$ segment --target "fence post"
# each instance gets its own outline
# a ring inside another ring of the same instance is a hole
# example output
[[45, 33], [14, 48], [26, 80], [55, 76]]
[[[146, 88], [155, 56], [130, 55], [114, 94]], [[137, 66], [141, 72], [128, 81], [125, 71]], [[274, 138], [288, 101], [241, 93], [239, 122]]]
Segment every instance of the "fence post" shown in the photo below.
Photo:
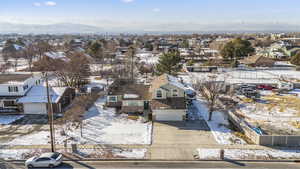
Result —
[[64, 149], [66, 153], [67, 151], [67, 140], [64, 140]]
[[224, 160], [224, 153], [225, 155], [224, 149], [221, 149], [220, 152], [220, 159], [223, 160]]
[[77, 153], [78, 152], [77, 148], [77, 144], [72, 144], [72, 153]]

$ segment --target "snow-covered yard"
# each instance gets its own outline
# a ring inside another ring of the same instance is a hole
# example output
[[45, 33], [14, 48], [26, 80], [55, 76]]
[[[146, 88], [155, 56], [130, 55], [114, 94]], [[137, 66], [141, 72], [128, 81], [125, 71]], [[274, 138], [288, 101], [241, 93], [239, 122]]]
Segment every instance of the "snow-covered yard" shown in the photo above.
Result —
[[24, 115], [1, 115], [0, 118], [0, 126], [1, 124], [3, 125], [7, 125], [12, 123], [16, 121], [17, 120], [18, 120], [24, 117]]
[[99, 76], [90, 76], [89, 80], [90, 82], [89, 84], [85, 85], [86, 87], [90, 88], [97, 87], [101, 89], [103, 89], [106, 85], [110, 85], [113, 81], [111, 81], [107, 79], [102, 78]]
[[[104, 106], [106, 98], [101, 98], [96, 101], [94, 106], [87, 112], [85, 114], [85, 120], [83, 120], [82, 137], [81, 136], [81, 130], [80, 128], [69, 130], [65, 130], [65, 134], [61, 131], [65, 129], [66, 125], [61, 126], [57, 125], [55, 127], [56, 131], [55, 134], [56, 144], [64, 144], [64, 140], [68, 140], [67, 143], [84, 144], [150, 144], [151, 142], [152, 123], [149, 122], [145, 123], [140, 120], [129, 120], [125, 114], [119, 115], [115, 113], [115, 110], [110, 108], [104, 109], [103, 105]], [[47, 124], [43, 129], [37, 132], [20, 136], [8, 142], [0, 143], [6, 145], [38, 145], [49, 144], [49, 132], [47, 129]]]
[[[28, 63], [25, 59], [21, 58], [23, 59], [18, 59], [16, 67], [14, 65], [10, 68], [5, 71], [9, 72], [13, 72], [23, 70], [28, 68], [29, 67]], [[9, 59], [8, 61], [13, 64], [15, 64], [15, 60], [13, 59]], [[3, 62], [2, 62], [3, 64], [5, 63]], [[1, 60], [0, 63], [1, 65]]]
[[105, 98], [100, 98], [95, 104], [95, 106], [90, 109], [85, 115], [85, 119], [83, 123], [83, 137], [80, 137], [80, 129], [68, 133], [66, 134], [72, 137], [78, 142], [88, 144], [151, 144], [151, 137], [152, 123], [148, 122], [149, 123], [144, 123], [140, 120], [137, 121], [133, 120], [129, 120], [126, 115], [116, 115], [115, 110], [111, 108], [103, 109], [104, 104], [105, 102]]
[[[239, 160], [262, 160], [281, 159], [299, 159], [300, 157], [300, 150], [264, 150], [236, 149], [224, 149], [224, 157], [228, 159]], [[211, 160], [215, 160], [220, 159], [220, 149], [199, 149], [197, 150], [199, 159]]]
[[216, 76], [218, 81], [224, 81], [229, 84], [245, 84], [249, 83], [260, 84], [258, 83], [265, 84], [275, 84], [279, 83], [281, 78], [288, 79], [300, 79], [300, 71], [290, 70], [241, 70], [227, 69], [223, 69], [225, 70], [218, 70], [220, 71], [216, 73], [198, 72], [189, 72], [188, 74], [193, 77], [193, 80], [203, 80], [208, 79], [209, 76]]
[[197, 108], [199, 115], [203, 117], [206, 121], [210, 129], [216, 140], [219, 144], [246, 144], [246, 143], [243, 139], [236, 137], [231, 129], [229, 129], [229, 122], [227, 117], [225, 113], [216, 111], [214, 112], [213, 113], [212, 117], [212, 121], [208, 121], [208, 117], [209, 115], [207, 106], [206, 106], [204, 101], [203, 101], [199, 98], [198, 100], [194, 100], [193, 103], [193, 105]]

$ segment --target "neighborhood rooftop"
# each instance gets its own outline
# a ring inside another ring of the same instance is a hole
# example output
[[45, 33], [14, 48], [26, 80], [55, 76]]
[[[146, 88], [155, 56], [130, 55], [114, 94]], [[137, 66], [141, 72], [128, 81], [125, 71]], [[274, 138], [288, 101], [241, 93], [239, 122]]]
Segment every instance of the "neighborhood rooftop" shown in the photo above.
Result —
[[146, 100], [150, 98], [150, 95], [148, 91], [149, 90], [149, 86], [142, 84], [135, 84], [125, 80], [116, 80], [111, 86], [109, 90], [109, 94], [112, 95], [124, 95], [123, 98], [129, 100], [142, 99]]
[[0, 74], [0, 84], [8, 83], [13, 82], [20, 82], [24, 81], [32, 76], [32, 74]]

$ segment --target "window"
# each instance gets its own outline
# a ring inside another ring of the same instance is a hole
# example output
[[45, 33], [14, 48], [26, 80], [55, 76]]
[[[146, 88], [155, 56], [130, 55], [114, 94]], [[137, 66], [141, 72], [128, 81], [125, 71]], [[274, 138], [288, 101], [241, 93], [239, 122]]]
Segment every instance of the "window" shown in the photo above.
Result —
[[40, 158], [35, 161], [41, 162], [44, 161], [50, 161], [50, 158]]
[[162, 91], [161, 90], [157, 90], [156, 95], [157, 98], [162, 98]]
[[16, 102], [13, 100], [4, 100], [3, 103], [4, 107], [8, 108], [9, 107], [17, 107]]
[[117, 102], [117, 96], [109, 96], [108, 98], [108, 102]]
[[178, 90], [176, 89], [175, 88], [172, 92], [172, 96], [174, 97], [178, 97]]
[[28, 90], [28, 85], [24, 85], [23, 88], [24, 92], [27, 88]]
[[18, 92], [18, 87], [16, 86], [9, 86], [8, 89], [9, 92]]

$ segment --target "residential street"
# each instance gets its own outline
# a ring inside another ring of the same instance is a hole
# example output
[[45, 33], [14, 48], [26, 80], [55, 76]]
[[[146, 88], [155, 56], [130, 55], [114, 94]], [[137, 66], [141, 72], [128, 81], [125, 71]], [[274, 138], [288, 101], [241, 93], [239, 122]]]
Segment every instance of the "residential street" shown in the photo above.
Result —
[[[241, 169], [239, 168], [248, 169], [263, 169], [261, 168], [268, 169], [270, 168], [275, 169], [295, 169], [300, 168], [300, 164], [298, 163], [285, 162], [281, 163], [275, 162], [264, 162], [266, 163], [258, 162], [224, 162], [220, 161], [220, 162], [215, 161], [187, 162], [182, 161], [174, 162], [168, 162], [156, 161], [158, 162], [144, 161], [139, 162], [131, 161], [100, 161], [96, 161], [82, 162], [84, 161], [72, 162], [69, 161], [64, 163], [62, 166], [56, 168], [59, 169], [93, 169], [106, 168], [104, 169], [110, 168], [112, 169], [117, 168], [122, 169], [137, 168], [141, 168], [145, 169], [149, 168], [153, 169], [174, 168], [187, 168], [192, 169], [201, 168], [205, 169], [206, 168], [215, 169], [219, 168], [236, 169]], [[15, 163], [10, 163], [6, 164], [0, 163], [0, 169], [25, 169], [23, 162], [17, 162]]]

